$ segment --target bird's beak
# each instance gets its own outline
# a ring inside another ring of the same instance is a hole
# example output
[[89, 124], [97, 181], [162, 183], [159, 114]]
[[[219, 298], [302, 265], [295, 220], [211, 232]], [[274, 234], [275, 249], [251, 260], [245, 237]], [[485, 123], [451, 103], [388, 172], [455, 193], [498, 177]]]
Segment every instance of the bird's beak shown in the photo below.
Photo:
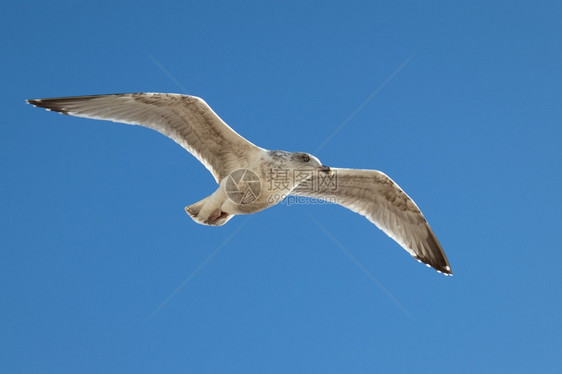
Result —
[[332, 175], [332, 171], [330, 167], [323, 165], [319, 168], [319, 172], [320, 171], [326, 174], [331, 175]]

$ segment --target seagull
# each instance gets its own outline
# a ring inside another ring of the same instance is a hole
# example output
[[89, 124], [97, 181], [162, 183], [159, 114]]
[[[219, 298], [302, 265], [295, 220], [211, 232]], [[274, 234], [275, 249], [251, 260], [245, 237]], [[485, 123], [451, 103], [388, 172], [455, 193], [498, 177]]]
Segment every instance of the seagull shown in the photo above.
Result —
[[132, 93], [38, 99], [28, 99], [27, 103], [67, 115], [138, 125], [155, 130], [170, 138], [198, 159], [212, 174], [219, 186], [215, 192], [200, 201], [185, 207], [187, 213], [196, 223], [214, 226], [222, 226], [236, 215], [252, 214], [275, 205], [290, 196], [312, 198], [336, 203], [364, 216], [407, 251], [414, 258], [446, 275], [452, 275], [451, 267], [440, 244], [425, 218], [415, 203], [395, 182], [382, 172], [375, 170], [332, 168], [324, 165], [313, 155], [303, 152], [271, 151], [255, 145], [238, 134], [221, 119], [203, 99], [194, 96], [162, 93]]

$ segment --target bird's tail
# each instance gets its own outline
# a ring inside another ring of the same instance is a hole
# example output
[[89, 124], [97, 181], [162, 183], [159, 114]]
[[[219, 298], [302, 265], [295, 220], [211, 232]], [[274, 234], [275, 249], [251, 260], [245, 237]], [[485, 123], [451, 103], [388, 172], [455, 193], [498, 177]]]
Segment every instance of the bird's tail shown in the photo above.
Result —
[[214, 226], [221, 226], [223, 225], [234, 216], [223, 211], [219, 208], [213, 210], [205, 209], [205, 206], [209, 201], [210, 196], [194, 204], [185, 207], [185, 210], [190, 217], [196, 222], [200, 224]]
[[194, 204], [185, 207], [185, 210], [190, 217], [196, 221], [198, 216], [206, 201], [205, 202], [206, 198]]

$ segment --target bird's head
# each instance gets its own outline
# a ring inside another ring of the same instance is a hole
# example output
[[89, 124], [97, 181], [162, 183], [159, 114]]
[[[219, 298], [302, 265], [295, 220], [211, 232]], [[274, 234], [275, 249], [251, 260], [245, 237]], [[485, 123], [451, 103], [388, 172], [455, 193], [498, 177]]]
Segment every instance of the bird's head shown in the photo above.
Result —
[[310, 154], [301, 152], [295, 152], [291, 154], [291, 162], [294, 169], [309, 169], [311, 168], [322, 173], [328, 174], [332, 174], [330, 167], [323, 165], [318, 158]]

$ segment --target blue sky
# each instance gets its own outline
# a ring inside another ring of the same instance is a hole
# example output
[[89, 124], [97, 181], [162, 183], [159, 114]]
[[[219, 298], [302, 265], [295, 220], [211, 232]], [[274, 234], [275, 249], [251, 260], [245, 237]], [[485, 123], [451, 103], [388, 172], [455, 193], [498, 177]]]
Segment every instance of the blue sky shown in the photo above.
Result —
[[[0, 361], [6, 373], [134, 372], [215, 373], [520, 372], [561, 370], [560, 263], [561, 160], [562, 8], [559, 2], [480, 1], [468, 2], [239, 2], [49, 2], [27, 1], [0, 4], [2, 131], [0, 152]], [[195, 224], [182, 210], [216, 189], [214, 179], [196, 159], [168, 139], [148, 129], [68, 117], [32, 108], [23, 99], [32, 98], [142, 91], [183, 93], [174, 80], [190, 94], [203, 97], [225, 121], [246, 138], [265, 148], [312, 152], [371, 95], [377, 93], [316, 155], [330, 166], [378, 169], [392, 177], [420, 206], [446, 251], [455, 275], [451, 279], [421, 265], [365, 219], [338, 206], [314, 205], [278, 206], [249, 217], [236, 217], [220, 229]], [[404, 311], [313, 222], [312, 216], [363, 265], [408, 312]]]

